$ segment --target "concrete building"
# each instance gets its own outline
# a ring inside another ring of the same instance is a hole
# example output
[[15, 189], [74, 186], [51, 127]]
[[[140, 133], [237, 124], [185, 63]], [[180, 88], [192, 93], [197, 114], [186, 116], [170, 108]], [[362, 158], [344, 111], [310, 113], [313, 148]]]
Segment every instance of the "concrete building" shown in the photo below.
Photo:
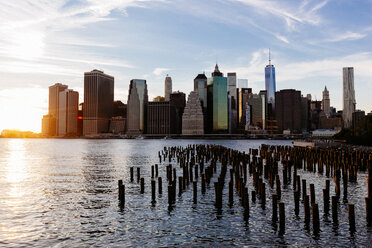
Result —
[[114, 92], [114, 77], [106, 74], [102, 71], [96, 69], [89, 72], [84, 72], [84, 97], [83, 120], [83, 132], [84, 136], [93, 136], [109, 132], [109, 125], [111, 118], [113, 114]]
[[127, 106], [127, 135], [138, 135], [146, 133], [147, 119], [147, 114], [148, 96], [147, 85], [146, 80], [136, 79], [130, 80], [130, 83]]
[[172, 92], [172, 78], [167, 75], [165, 79], [165, 101], [169, 101], [170, 99], [170, 95]]
[[281, 134], [285, 130], [289, 130], [293, 133], [299, 133], [301, 130], [301, 92], [293, 89], [286, 89], [288, 90], [283, 90], [276, 92], [275, 96], [276, 106], [276, 114], [278, 130]]
[[168, 101], [162, 102], [148, 102], [147, 119], [147, 134], [164, 135], [164, 136], [174, 134], [175, 130], [176, 119], [176, 115], [175, 106]]
[[354, 111], [355, 113], [356, 103], [355, 99], [354, 82], [354, 68], [352, 67], [347, 67], [343, 68], [343, 127], [346, 128], [350, 128], [352, 125], [352, 115]]
[[[56, 122], [55, 128], [57, 129], [53, 131], [51, 130], [50, 129], [50, 133], [53, 133], [53, 137], [54, 135], [58, 136], [59, 134], [59, 130], [58, 126], [59, 122], [58, 120], [59, 114], [59, 93], [63, 91], [68, 88], [68, 87], [69, 86], [58, 83], [55, 84], [49, 87], [49, 112], [48, 114], [52, 117], [48, 118], [50, 119], [54, 117]], [[53, 125], [50, 127], [52, 128], [55, 126]]]
[[171, 106], [174, 106], [175, 110], [175, 115], [174, 122], [171, 127], [172, 134], [181, 134], [182, 132], [182, 118], [185, 106], [186, 106], [186, 97], [185, 93], [177, 91], [170, 94], [170, 102]]
[[329, 117], [331, 112], [330, 107], [330, 103], [329, 90], [328, 92], [326, 85], [325, 88], [323, 92], [322, 105], [322, 110], [327, 117]]
[[248, 103], [248, 98], [250, 93], [251, 94], [252, 93], [252, 89], [248, 88], [240, 88], [238, 94], [238, 100], [237, 98], [238, 105], [238, 109], [237, 107], [238, 113], [237, 112], [238, 118], [238, 128], [241, 130], [245, 130], [246, 122], [246, 107]]
[[58, 136], [62, 137], [69, 136], [78, 136], [78, 119], [79, 97], [79, 93], [70, 89], [66, 89], [59, 93], [59, 105], [58, 128]]
[[264, 130], [266, 129], [267, 113], [266, 109], [267, 107], [266, 91], [262, 92], [259, 93], [261, 94], [251, 94], [253, 93], [248, 94], [247, 103], [250, 107], [250, 126], [256, 127]]
[[228, 106], [227, 83], [227, 78], [223, 77], [223, 73], [220, 72], [217, 64], [216, 64], [214, 72], [212, 73], [212, 77], [207, 79], [207, 89], [208, 95], [207, 93], [208, 109], [207, 113], [208, 119], [208, 131], [215, 133], [228, 133]]
[[200, 101], [200, 99], [197, 92], [196, 91], [192, 91], [189, 95], [188, 100], [186, 104], [182, 118], [182, 134], [185, 135], [203, 135], [204, 133], [204, 117], [202, 109], [202, 105]]
[[194, 83], [194, 91], [196, 91], [198, 93], [200, 101], [201, 102], [204, 109], [207, 109], [207, 76], [206, 78], [205, 74], [198, 74], [196, 78], [195, 76]]
[[311, 114], [310, 109], [311, 100], [310, 100], [306, 97], [301, 97], [301, 129], [303, 132], [307, 132], [308, 131], [310, 126], [311, 126], [310, 122], [310, 118]]
[[228, 97], [229, 95], [228, 102], [228, 109], [229, 133], [236, 133], [237, 127], [237, 120], [238, 122], [237, 113], [237, 79], [235, 71], [227, 74], [228, 86]]

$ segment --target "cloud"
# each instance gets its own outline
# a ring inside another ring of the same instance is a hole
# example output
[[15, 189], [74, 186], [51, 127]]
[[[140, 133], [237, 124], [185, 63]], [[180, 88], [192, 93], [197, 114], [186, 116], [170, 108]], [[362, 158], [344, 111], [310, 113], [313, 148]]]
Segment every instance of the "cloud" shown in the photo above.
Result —
[[363, 38], [367, 36], [368, 35], [364, 34], [353, 32], [348, 31], [348, 32], [343, 33], [335, 36], [331, 38], [326, 40], [326, 42], [334, 42], [347, 41], [358, 40]]
[[156, 68], [153, 70], [153, 74], [156, 76], [160, 76], [162, 75], [167, 71], [172, 70], [168, 68]]

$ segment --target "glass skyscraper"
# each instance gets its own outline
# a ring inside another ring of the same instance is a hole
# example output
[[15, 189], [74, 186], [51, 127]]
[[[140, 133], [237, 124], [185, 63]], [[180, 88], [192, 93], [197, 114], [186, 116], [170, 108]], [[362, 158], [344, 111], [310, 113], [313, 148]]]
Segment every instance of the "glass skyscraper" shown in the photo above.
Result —
[[228, 106], [227, 83], [227, 78], [222, 76], [224, 75], [219, 71], [217, 64], [215, 70], [212, 74], [212, 78], [208, 78], [207, 85], [208, 83], [208, 116], [210, 124], [211, 130], [213, 132], [228, 132]]
[[265, 68], [265, 90], [267, 91], [267, 95], [268, 103], [271, 103], [273, 110], [275, 107], [275, 98], [276, 86], [275, 73], [275, 69], [274, 65], [271, 64], [271, 60], [269, 60], [269, 66], [268, 64]]

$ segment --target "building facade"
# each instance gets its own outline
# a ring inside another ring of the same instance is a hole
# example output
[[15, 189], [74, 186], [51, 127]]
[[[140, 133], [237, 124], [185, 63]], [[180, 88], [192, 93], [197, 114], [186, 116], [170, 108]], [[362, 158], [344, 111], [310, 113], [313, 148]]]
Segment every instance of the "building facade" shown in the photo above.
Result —
[[51, 128], [55, 127], [54, 128], [57, 130], [50, 130], [50, 133], [57, 136], [59, 135], [59, 130], [58, 126], [59, 122], [58, 120], [59, 114], [59, 93], [67, 89], [68, 87], [67, 85], [59, 84], [61, 83], [57, 83], [49, 87], [49, 115], [52, 117], [48, 118], [51, 120], [54, 116], [56, 124], [57, 125], [51, 125]]
[[237, 79], [235, 71], [227, 74], [228, 86], [228, 111], [229, 133], [236, 133], [237, 129], [237, 120], [238, 122], [237, 113]]
[[269, 66], [268, 64], [265, 68], [265, 90], [267, 91], [267, 95], [268, 103], [270, 103], [272, 107], [272, 109], [275, 109], [275, 98], [276, 86], [275, 69], [274, 65], [271, 64], [271, 59], [269, 59]]
[[44, 115], [42, 121], [42, 135], [45, 136], [55, 136], [56, 134], [56, 117], [53, 115], [51, 115], [47, 114], [49, 115]]
[[238, 94], [238, 109], [237, 107], [238, 113], [238, 126], [240, 130], [245, 130], [246, 122], [246, 107], [248, 103], [248, 98], [250, 93], [251, 94], [252, 93], [252, 89], [248, 88], [240, 88]]
[[323, 92], [322, 105], [322, 110], [327, 117], [331, 116], [330, 115], [330, 103], [329, 90], [328, 92], [326, 85], [325, 88]]
[[208, 121], [209, 131], [215, 133], [228, 133], [228, 106], [227, 83], [227, 78], [222, 76], [224, 75], [219, 71], [218, 65], [216, 65], [215, 70], [212, 74], [212, 77], [207, 79], [207, 88], [208, 94], [207, 98], [208, 104]]
[[67, 136], [78, 136], [78, 119], [79, 97], [79, 93], [70, 89], [67, 89], [59, 93], [59, 105], [58, 128], [58, 136], [62, 137]]
[[171, 105], [169, 101], [162, 102], [148, 102], [147, 119], [147, 134], [160, 135], [164, 135], [164, 136], [173, 134], [175, 129], [174, 126], [176, 122], [176, 115], [175, 106]]
[[343, 127], [346, 128], [350, 128], [352, 125], [352, 115], [354, 111], [355, 113], [356, 103], [355, 99], [354, 82], [354, 68], [352, 67], [345, 67], [347, 68], [343, 68], [343, 119]]
[[127, 131], [128, 135], [138, 135], [146, 133], [147, 117], [148, 93], [146, 80], [136, 79], [130, 80], [130, 83], [127, 106]]
[[289, 130], [294, 133], [301, 133], [301, 92], [293, 89], [289, 89], [287, 90], [282, 90], [276, 93], [275, 99], [276, 101], [276, 114], [278, 130], [281, 134], [285, 130]]
[[167, 77], [165, 79], [165, 101], [169, 101], [170, 99], [170, 95], [172, 92], [172, 78], [167, 75]]
[[182, 118], [182, 134], [185, 135], [203, 135], [204, 133], [204, 115], [202, 109], [202, 104], [198, 95], [197, 91], [192, 91], [189, 95], [184, 112]]
[[170, 104], [175, 110], [175, 119], [171, 118], [171, 120], [175, 122], [171, 124], [171, 130], [172, 134], [181, 134], [182, 132], [182, 118], [185, 106], [186, 106], [186, 97], [185, 93], [181, 92], [177, 91], [179, 92], [173, 92], [170, 96]]
[[96, 70], [92, 70], [94, 71], [84, 73], [84, 98], [83, 121], [83, 132], [84, 136], [97, 135], [101, 133], [109, 133], [109, 125], [111, 118], [113, 114], [114, 94], [114, 77], [106, 74], [102, 71]]

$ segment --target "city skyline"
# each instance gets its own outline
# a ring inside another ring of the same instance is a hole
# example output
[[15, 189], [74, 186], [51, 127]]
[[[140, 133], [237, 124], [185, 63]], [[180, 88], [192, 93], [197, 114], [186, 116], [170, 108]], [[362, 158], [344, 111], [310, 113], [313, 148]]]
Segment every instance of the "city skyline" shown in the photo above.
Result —
[[[237, 72], [237, 78], [247, 78], [249, 87], [256, 93], [265, 88], [264, 69], [268, 62], [268, 49], [271, 48], [272, 62], [276, 68], [276, 90], [289, 89], [301, 90], [302, 94], [310, 93], [314, 99], [321, 100], [324, 86], [329, 90], [331, 105], [342, 110], [342, 67], [354, 67], [354, 78], [356, 108], [371, 112], [372, 106], [369, 95], [372, 90], [372, 74], [370, 70], [372, 63], [370, 46], [372, 29], [367, 24], [372, 22], [369, 16], [372, 5], [370, 1], [360, 1], [358, 5], [342, 1], [301, 1], [295, 4], [284, 1], [231, 0], [226, 1], [118, 1], [103, 3], [92, 1], [55, 1], [51, 3], [20, 1], [2, 4], [0, 21], [0, 70], [2, 75], [0, 83], [0, 113], [2, 117], [0, 130], [14, 128], [40, 132], [40, 118], [47, 112], [48, 86], [61, 83], [78, 92], [81, 103], [84, 96], [83, 92], [84, 72], [97, 68], [115, 77], [115, 99], [126, 103], [130, 79], [139, 78], [147, 79], [149, 99], [164, 93], [164, 80], [167, 73], [172, 77], [173, 90], [180, 90], [187, 95], [192, 91], [194, 78], [205, 70], [206, 76], [212, 72], [217, 58], [221, 72]], [[207, 12], [200, 11], [207, 8]]]

